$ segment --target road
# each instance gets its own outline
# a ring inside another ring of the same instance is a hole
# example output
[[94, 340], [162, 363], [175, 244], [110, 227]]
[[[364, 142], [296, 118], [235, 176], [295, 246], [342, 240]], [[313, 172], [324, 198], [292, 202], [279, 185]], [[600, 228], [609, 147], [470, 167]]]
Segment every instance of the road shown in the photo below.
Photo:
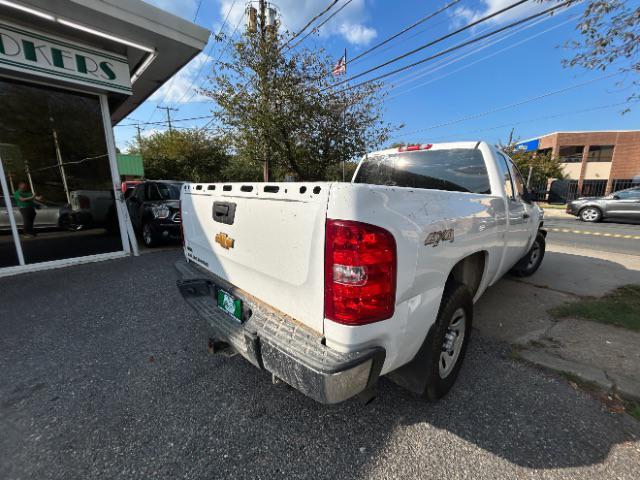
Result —
[[207, 328], [177, 294], [173, 264], [180, 251], [165, 251], [129, 258], [0, 279], [0, 479], [116, 479], [287, 478], [546, 479], [603, 479], [636, 480], [640, 461], [640, 424], [627, 415], [611, 413], [586, 393], [574, 390], [567, 381], [514, 360], [509, 346], [475, 333], [457, 384], [443, 401], [428, 405], [383, 378], [376, 401], [365, 407], [355, 400], [334, 406], [322, 406], [284, 385], [272, 385], [271, 376], [238, 357], [228, 358], [207, 354]]
[[640, 224], [627, 224], [608, 221], [596, 223], [589, 223], [574, 219], [547, 218], [544, 223], [548, 233], [547, 242], [555, 244], [618, 253], [640, 255]]

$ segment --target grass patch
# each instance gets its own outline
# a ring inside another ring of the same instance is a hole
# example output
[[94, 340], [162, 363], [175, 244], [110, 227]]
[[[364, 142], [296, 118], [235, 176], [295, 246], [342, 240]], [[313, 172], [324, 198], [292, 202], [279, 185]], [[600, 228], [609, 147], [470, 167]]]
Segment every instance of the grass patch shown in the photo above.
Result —
[[563, 212], [566, 208], [566, 205], [562, 204], [553, 204], [543, 203], [539, 203], [540, 206], [544, 209], [563, 210]]
[[640, 421], [640, 405], [636, 404], [633, 404], [633, 405], [629, 407], [628, 411], [630, 415], [634, 417], [636, 420]]
[[628, 285], [618, 288], [609, 294], [599, 298], [592, 298], [565, 304], [550, 310], [549, 313], [558, 318], [570, 317], [577, 318], [581, 318], [622, 327], [635, 331], [640, 332], [640, 285]]

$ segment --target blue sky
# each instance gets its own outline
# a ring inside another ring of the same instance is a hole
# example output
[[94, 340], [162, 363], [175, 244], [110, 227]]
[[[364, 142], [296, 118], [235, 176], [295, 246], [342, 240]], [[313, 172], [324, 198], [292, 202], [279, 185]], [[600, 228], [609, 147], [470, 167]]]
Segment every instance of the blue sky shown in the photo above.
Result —
[[[561, 60], [572, 57], [572, 52], [563, 48], [564, 42], [578, 37], [575, 28], [583, 7], [579, 5], [550, 17], [545, 17], [386, 79], [385, 84], [388, 94], [384, 102], [385, 120], [397, 127], [404, 126], [392, 135], [393, 140], [428, 143], [451, 140], [484, 140], [495, 142], [506, 139], [513, 126], [517, 138], [524, 139], [555, 131], [637, 129], [640, 124], [640, 105], [621, 116], [626, 98], [631, 94], [631, 76], [618, 75], [616, 65], [604, 72], [562, 67]], [[427, 1], [353, 0], [316, 35], [311, 36], [303, 43], [309, 48], [323, 48], [337, 60], [346, 47], [349, 59], [441, 7], [450, 0]], [[212, 104], [194, 93], [194, 87], [206, 85], [206, 77], [221, 54], [225, 58], [224, 44], [211, 41], [207, 49], [120, 124], [159, 122], [165, 120], [165, 113], [155, 108], [160, 104], [178, 108], [171, 116], [175, 119], [205, 116], [211, 113]], [[461, 0], [451, 8], [349, 66], [348, 78], [512, 3], [516, 0]], [[228, 19], [223, 29], [229, 35], [242, 31], [243, 0], [148, 0], [148, 2], [218, 33], [228, 13]], [[530, 1], [445, 42], [435, 45], [375, 73], [375, 75], [429, 56], [441, 50], [549, 7], [552, 3]], [[290, 31], [295, 31], [328, 5], [328, 0], [276, 0], [283, 23]], [[135, 135], [134, 127], [119, 127], [115, 129], [118, 146], [124, 150]], [[208, 119], [175, 122], [182, 127], [204, 126]], [[143, 125], [143, 135], [167, 128], [161, 125]], [[640, 0], [629, 0], [629, 6], [637, 5]], [[340, 0], [334, 11], [347, 1]]]

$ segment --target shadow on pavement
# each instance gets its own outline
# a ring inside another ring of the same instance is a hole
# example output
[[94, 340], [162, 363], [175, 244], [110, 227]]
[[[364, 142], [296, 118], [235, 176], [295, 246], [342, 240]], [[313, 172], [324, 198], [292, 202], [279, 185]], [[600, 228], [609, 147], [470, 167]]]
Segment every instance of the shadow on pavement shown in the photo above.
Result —
[[[532, 276], [521, 281], [529, 284], [581, 296], [600, 296], [620, 286], [635, 283], [640, 283], [640, 258], [622, 254], [594, 252], [594, 256], [588, 256], [584, 254], [575, 254], [564, 251], [547, 251], [543, 262], [539, 270]], [[552, 247], [559, 250], [561, 247]]]
[[[573, 391], [566, 383], [511, 360], [506, 345], [475, 335], [457, 385], [447, 398], [436, 404], [426, 404], [386, 380], [381, 381], [377, 401], [366, 407], [353, 400], [337, 406], [321, 406], [284, 385], [272, 385], [268, 374], [257, 370], [240, 357], [224, 358], [206, 353], [207, 329], [183, 302], [176, 291], [173, 264], [179, 252], [165, 252], [134, 258], [1, 279], [0, 328], [0, 478], [326, 478], [417, 477], [448, 478], [481, 472], [497, 478], [513, 478], [540, 474], [529, 470], [598, 466], [640, 430], [621, 417], [604, 412], [594, 400]], [[601, 478], [602, 471], [582, 470], [581, 478]], [[629, 463], [631, 472], [638, 459], [637, 450]]]

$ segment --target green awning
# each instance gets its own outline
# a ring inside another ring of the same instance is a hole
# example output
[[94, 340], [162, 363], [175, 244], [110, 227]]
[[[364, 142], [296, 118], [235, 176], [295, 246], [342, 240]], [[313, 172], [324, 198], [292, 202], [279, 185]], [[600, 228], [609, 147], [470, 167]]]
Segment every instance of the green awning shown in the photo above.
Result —
[[144, 177], [144, 170], [143, 159], [141, 155], [133, 154], [122, 154], [118, 153], [117, 158], [118, 170], [120, 175]]

